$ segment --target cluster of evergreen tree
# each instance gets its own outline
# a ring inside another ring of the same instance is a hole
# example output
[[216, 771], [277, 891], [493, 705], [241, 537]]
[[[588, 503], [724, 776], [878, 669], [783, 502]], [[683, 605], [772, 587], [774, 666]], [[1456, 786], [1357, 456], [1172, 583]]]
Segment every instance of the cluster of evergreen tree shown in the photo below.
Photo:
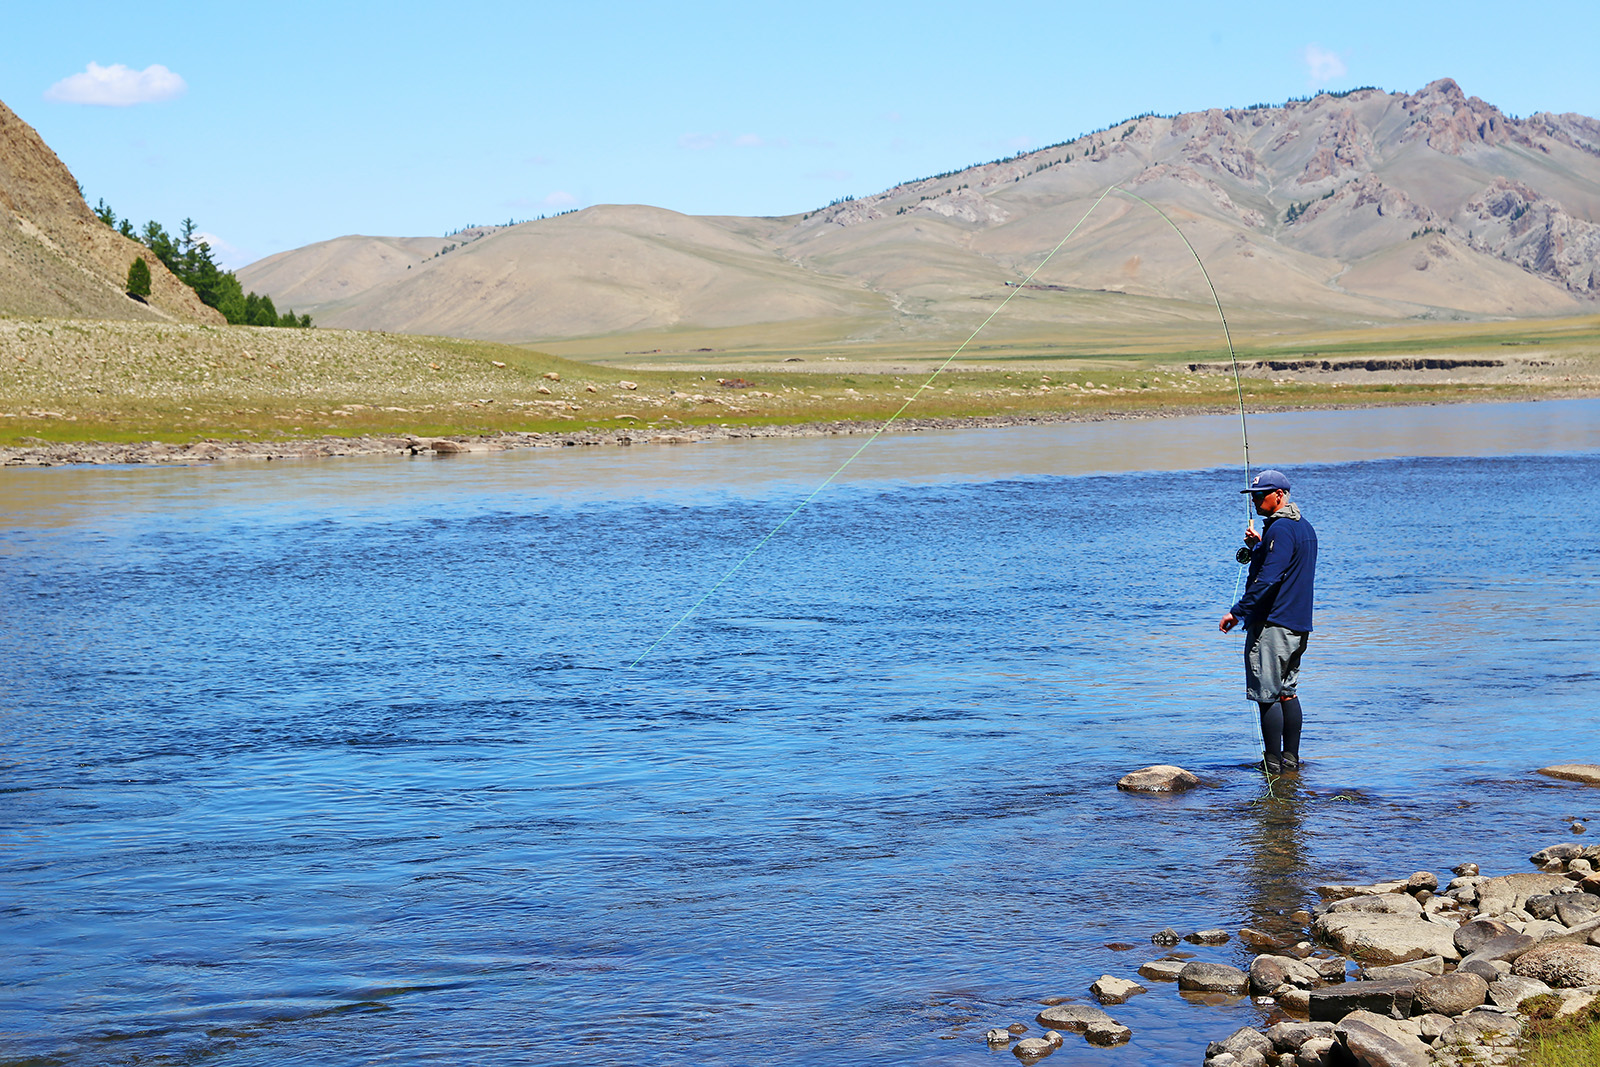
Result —
[[130, 219], [118, 219], [112, 208], [101, 199], [93, 210], [98, 218], [124, 236], [141, 242], [180, 280], [193, 289], [202, 302], [222, 313], [229, 324], [307, 328], [313, 326], [309, 314], [296, 316], [292, 310], [279, 314], [269, 296], [245, 292], [234, 274], [217, 266], [208, 243], [196, 239], [193, 220], [185, 217], [175, 238], [155, 221], [148, 221], [142, 230], [136, 231]]

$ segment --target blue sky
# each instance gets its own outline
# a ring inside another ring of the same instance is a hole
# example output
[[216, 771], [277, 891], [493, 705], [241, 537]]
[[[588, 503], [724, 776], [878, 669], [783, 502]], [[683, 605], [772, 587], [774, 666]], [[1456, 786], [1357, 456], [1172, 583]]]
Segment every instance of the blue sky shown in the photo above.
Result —
[[79, 179], [91, 204], [103, 197], [119, 213], [173, 227], [189, 215], [235, 267], [277, 251], [349, 233], [419, 236], [601, 203], [646, 203], [692, 214], [782, 215], [1078, 135], [1135, 114], [1245, 105], [1364, 85], [1411, 92], [1439, 76], [1517, 116], [1543, 110], [1600, 116], [1600, 3], [1565, 0], [1513, 8], [1487, 2], [1212, 6], [1162, 1], [1135, 6], [1035, 2], [738, 4], [421, 2], [272, 4], [113, 3], [15, 4], [7, 13], [0, 99], [36, 128]]

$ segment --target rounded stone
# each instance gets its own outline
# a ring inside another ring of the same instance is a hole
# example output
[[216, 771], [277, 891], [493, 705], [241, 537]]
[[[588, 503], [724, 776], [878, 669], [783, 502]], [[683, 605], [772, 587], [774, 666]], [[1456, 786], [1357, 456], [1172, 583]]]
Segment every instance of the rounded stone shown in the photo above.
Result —
[[1413, 893], [1423, 890], [1432, 891], [1438, 889], [1439, 883], [1436, 875], [1428, 871], [1419, 871], [1412, 874], [1407, 881], [1407, 891]]
[[1090, 1044], [1101, 1047], [1111, 1047], [1127, 1043], [1132, 1038], [1132, 1030], [1113, 1021], [1089, 1026], [1084, 1033], [1086, 1041]]
[[1491, 919], [1476, 919], [1459, 927], [1453, 936], [1454, 945], [1464, 955], [1474, 952], [1483, 945], [1494, 939], [1517, 932], [1503, 922]]
[[1311, 991], [1292, 987], [1284, 987], [1275, 992], [1275, 998], [1278, 1004], [1286, 1011], [1295, 1015], [1304, 1016], [1309, 1014], [1311, 997]]
[[1245, 994], [1249, 989], [1249, 980], [1245, 973], [1237, 968], [1222, 964], [1199, 960], [1194, 960], [1186, 964], [1178, 974], [1178, 985], [1180, 990], [1192, 992]]
[[1513, 965], [1512, 972], [1516, 976], [1536, 979], [1556, 988], [1574, 988], [1600, 984], [1600, 947], [1564, 942], [1546, 942], [1530, 949], [1520, 955]]
[[1417, 984], [1412, 1003], [1412, 1014], [1435, 1014], [1454, 1017], [1484, 1004], [1488, 991], [1488, 983], [1478, 974], [1458, 972], [1424, 979]]
[[1080, 1033], [1085, 1031], [1092, 1025], [1101, 1025], [1115, 1022], [1102, 1009], [1092, 1006], [1067, 1004], [1048, 1008], [1036, 1017], [1039, 1024], [1048, 1028]]
[[1155, 765], [1125, 774], [1117, 783], [1117, 789], [1133, 792], [1167, 793], [1188, 790], [1201, 784], [1199, 778], [1185, 769], [1172, 765]]
[[1184, 936], [1183, 940], [1196, 944], [1211, 945], [1219, 945], [1227, 943], [1230, 939], [1228, 932], [1221, 929], [1207, 929], [1193, 932]]
[[1026, 1038], [1017, 1042], [1012, 1049], [1014, 1055], [1024, 1063], [1033, 1063], [1047, 1056], [1060, 1046], [1057, 1042], [1042, 1038]]

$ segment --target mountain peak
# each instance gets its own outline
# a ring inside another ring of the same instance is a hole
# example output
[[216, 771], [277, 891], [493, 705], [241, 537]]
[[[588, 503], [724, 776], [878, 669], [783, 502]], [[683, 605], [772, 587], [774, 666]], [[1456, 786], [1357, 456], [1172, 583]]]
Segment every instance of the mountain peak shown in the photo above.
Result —
[[363, 288], [351, 270], [321, 305], [305, 296], [332, 292], [336, 271], [374, 260], [372, 249], [333, 242], [275, 257], [270, 270], [246, 267], [240, 280], [333, 325], [535, 342], [601, 334], [807, 322], [857, 340], [945, 336], [1001, 284], [1027, 276], [1080, 218], [1084, 227], [1006, 313], [1022, 330], [1071, 331], [1091, 294], [1135, 293], [1181, 316], [1210, 296], [1192, 258], [1153, 212], [1116, 190], [1129, 189], [1168, 215], [1203, 258], [1224, 302], [1268, 313], [1356, 323], [1425, 317], [1528, 316], [1592, 312], [1600, 290], [1600, 122], [1581, 116], [1544, 114], [1516, 120], [1443, 77], [1411, 94], [1363, 89], [1280, 105], [1140, 116], [1056, 145], [913, 181], [788, 218], [688, 218], [643, 208], [595, 208], [488, 234], [461, 253], [371, 273]]

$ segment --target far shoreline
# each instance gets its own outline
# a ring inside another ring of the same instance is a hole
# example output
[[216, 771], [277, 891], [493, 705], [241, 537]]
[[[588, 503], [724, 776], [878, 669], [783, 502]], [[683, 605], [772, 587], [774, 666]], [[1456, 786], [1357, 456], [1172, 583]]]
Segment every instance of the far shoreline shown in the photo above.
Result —
[[[480, 453], [538, 448], [673, 445], [732, 440], [812, 438], [934, 431], [998, 429], [1042, 425], [1164, 420], [1198, 416], [1238, 416], [1239, 407], [1215, 404], [1176, 405], [1155, 408], [1086, 410], [955, 417], [899, 417], [886, 420], [851, 419], [764, 425], [725, 424], [685, 425], [680, 427], [588, 428], [558, 431], [501, 431], [493, 434], [430, 436], [404, 432], [284, 438], [270, 441], [212, 438], [179, 444], [153, 440], [120, 443], [66, 442], [0, 447], [0, 467], [212, 464], [217, 462], [302, 460], [356, 456]], [[1487, 398], [1463, 395], [1379, 402], [1283, 404], [1246, 408], [1245, 417], [1311, 411], [1358, 411], [1479, 404], [1495, 406], [1600, 397], [1600, 389], [1579, 387], [1510, 398]]]

